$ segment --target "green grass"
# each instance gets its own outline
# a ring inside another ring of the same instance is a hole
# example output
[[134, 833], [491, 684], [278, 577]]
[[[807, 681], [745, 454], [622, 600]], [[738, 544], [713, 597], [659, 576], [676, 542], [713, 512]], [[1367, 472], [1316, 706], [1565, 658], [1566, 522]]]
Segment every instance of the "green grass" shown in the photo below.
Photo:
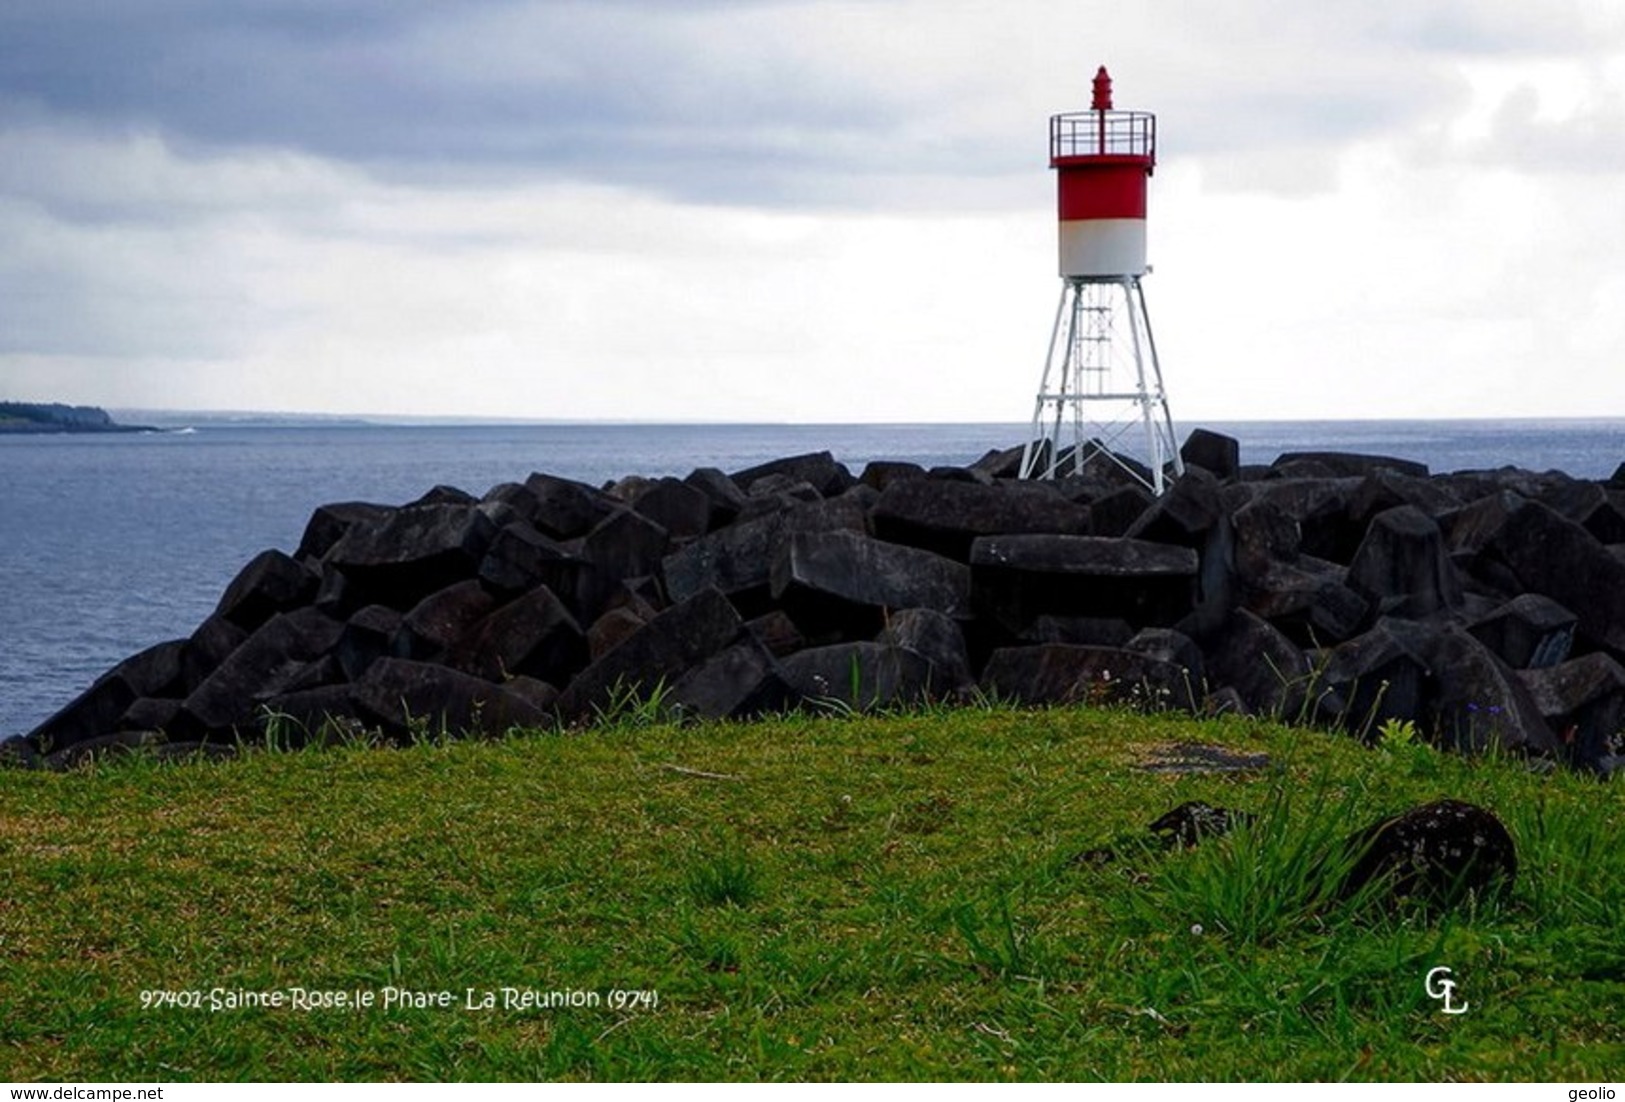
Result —
[[[994, 706], [889, 717], [793, 717], [747, 725], [666, 726], [647, 716], [583, 734], [249, 755], [235, 761], [162, 765], [133, 758], [65, 775], [0, 775], [0, 1080], [340, 1079], [873, 1080], [1609, 1079], [1625, 1057], [1624, 859], [1615, 789], [1575, 775], [1536, 776], [1516, 762], [1464, 761], [1412, 744], [1371, 751], [1341, 738], [1244, 719], [1207, 720], [1096, 709], [1025, 711]], [[1503, 816], [1518, 843], [1521, 871], [1512, 898], [1440, 917], [1331, 902], [1320, 859], [1328, 842], [1381, 815], [1444, 795], [1487, 805]], [[143, 1009], [143, 991], [383, 990], [453, 991], [453, 1009]], [[1254, 826], [1188, 851], [1160, 852], [1137, 842], [1148, 820], [1187, 798], [1258, 812]], [[1138, 767], [1156, 747], [1182, 741], [1269, 753], [1273, 767], [1244, 775], [1166, 775]], [[600, 1006], [502, 1008], [501, 988], [592, 993]], [[1427, 969], [1450, 965], [1469, 1013], [1445, 1017], [1422, 990]], [[466, 990], [497, 993], [495, 1010], [464, 1010]], [[1072, 858], [1109, 844], [1120, 856], [1096, 867]], [[653, 992], [612, 1008], [609, 991]]]

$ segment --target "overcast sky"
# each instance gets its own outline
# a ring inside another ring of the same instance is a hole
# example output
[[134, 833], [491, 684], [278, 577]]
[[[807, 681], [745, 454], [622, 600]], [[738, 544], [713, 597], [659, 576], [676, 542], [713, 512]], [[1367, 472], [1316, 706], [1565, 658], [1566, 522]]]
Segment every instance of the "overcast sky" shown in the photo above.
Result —
[[1021, 421], [1029, 416], [1056, 300], [1054, 178], [1047, 166], [1047, 116], [1086, 108], [1095, 66], [1111, 66], [1119, 107], [1158, 113], [1160, 159], [1151, 187], [1148, 295], [1175, 419], [1625, 415], [1625, 7], [1616, 0], [1055, 0], [461, 0], [5, 0], [0, 5], [0, 397], [128, 407], [635, 419]]

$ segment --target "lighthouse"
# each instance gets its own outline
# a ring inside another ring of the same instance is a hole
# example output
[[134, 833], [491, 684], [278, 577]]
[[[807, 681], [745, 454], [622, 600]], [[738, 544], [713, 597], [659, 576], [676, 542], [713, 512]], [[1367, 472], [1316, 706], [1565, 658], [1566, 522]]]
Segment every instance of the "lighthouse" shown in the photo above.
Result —
[[[1057, 174], [1061, 292], [1020, 471], [1022, 478], [1052, 478], [1080, 472], [1092, 462], [1113, 462], [1160, 495], [1169, 476], [1183, 473], [1141, 281], [1152, 270], [1147, 262], [1147, 192], [1156, 157], [1156, 119], [1151, 113], [1114, 109], [1111, 76], [1102, 65], [1094, 77], [1090, 110], [1050, 117], [1050, 164]], [[1144, 449], [1139, 461], [1122, 453], [1131, 448]]]

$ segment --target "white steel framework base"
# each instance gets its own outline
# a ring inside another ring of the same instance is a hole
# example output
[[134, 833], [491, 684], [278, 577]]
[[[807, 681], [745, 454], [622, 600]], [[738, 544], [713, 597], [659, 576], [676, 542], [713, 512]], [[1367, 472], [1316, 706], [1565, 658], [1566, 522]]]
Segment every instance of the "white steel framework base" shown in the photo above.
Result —
[[[1158, 496], [1165, 489], [1170, 471], [1176, 477], [1185, 471], [1177, 446], [1140, 279], [1136, 276], [1116, 277], [1072, 277], [1064, 279], [1029, 436], [1020, 467], [1021, 478], [1053, 478], [1081, 472], [1096, 457], [1117, 464]], [[1118, 444], [1138, 427], [1143, 432], [1145, 471], [1136, 469], [1119, 454]]]

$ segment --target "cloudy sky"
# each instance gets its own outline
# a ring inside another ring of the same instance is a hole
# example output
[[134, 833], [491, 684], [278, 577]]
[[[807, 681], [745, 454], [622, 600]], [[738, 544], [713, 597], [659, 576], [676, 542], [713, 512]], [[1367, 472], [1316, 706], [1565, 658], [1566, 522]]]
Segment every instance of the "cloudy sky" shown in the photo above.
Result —
[[1150, 303], [1176, 418], [1625, 416], [1625, 7], [1616, 0], [987, 0], [5, 0], [0, 6], [0, 396], [130, 407], [621, 419], [1019, 421], [1028, 416], [1057, 295], [1053, 178], [1047, 167], [1047, 116], [1086, 107], [1094, 67], [1111, 66], [1120, 107], [1158, 113], [1160, 162], [1152, 183]]

